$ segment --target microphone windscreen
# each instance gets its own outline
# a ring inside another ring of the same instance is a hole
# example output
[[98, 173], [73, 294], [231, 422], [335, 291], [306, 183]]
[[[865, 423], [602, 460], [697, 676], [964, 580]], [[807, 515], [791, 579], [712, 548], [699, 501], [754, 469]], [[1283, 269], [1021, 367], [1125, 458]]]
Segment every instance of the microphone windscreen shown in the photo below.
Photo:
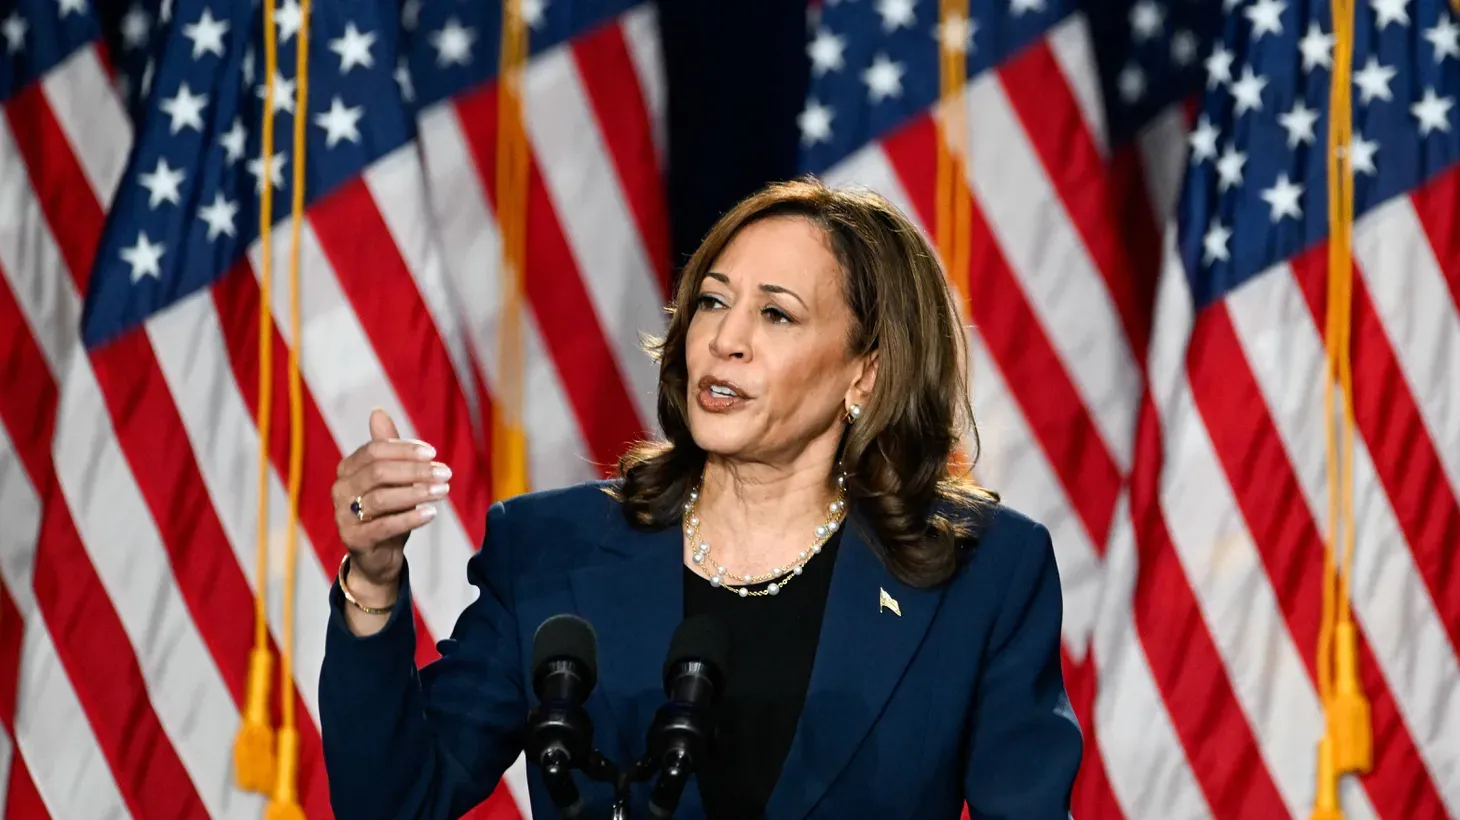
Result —
[[722, 675], [727, 672], [730, 650], [730, 640], [728, 631], [720, 619], [708, 615], [695, 615], [683, 620], [674, 632], [667, 655], [664, 670], [665, 675], [679, 663], [687, 661], [698, 661], [713, 667]]
[[579, 661], [584, 665], [590, 686], [597, 679], [598, 663], [596, 635], [592, 627], [586, 620], [572, 614], [564, 613], [547, 618], [535, 631], [533, 649], [533, 670], [540, 670], [545, 663], [556, 660], [570, 659]]

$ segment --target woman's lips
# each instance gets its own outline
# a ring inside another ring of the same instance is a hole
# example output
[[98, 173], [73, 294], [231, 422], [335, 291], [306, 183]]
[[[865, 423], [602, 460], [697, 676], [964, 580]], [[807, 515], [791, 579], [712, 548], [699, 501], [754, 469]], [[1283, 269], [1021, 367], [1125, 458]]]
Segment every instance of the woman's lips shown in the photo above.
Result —
[[700, 379], [697, 385], [696, 401], [702, 410], [712, 413], [728, 413], [744, 405], [747, 399], [743, 391], [736, 385], [729, 381], [707, 376]]

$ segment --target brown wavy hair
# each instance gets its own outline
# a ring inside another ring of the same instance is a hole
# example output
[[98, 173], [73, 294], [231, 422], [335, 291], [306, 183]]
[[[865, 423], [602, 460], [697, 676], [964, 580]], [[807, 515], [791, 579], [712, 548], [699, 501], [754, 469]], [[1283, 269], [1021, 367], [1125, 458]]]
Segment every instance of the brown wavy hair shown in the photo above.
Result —
[[952, 295], [935, 252], [919, 229], [885, 198], [867, 191], [830, 188], [810, 178], [771, 185], [741, 202], [717, 222], [684, 268], [668, 311], [670, 319], [664, 336], [646, 339], [646, 348], [659, 364], [658, 417], [664, 440], [638, 442], [620, 458], [613, 493], [632, 526], [657, 529], [677, 522], [708, 457], [694, 442], [688, 423], [686, 339], [702, 279], [733, 238], [749, 224], [772, 217], [801, 217], [821, 227], [845, 275], [845, 296], [854, 318], [848, 341], [851, 356], [876, 352], [879, 362], [874, 388], [855, 424], [848, 425], [840, 445], [840, 464], [849, 473], [847, 492], [853, 517], [873, 529], [871, 541], [887, 569], [906, 583], [926, 588], [948, 580], [957, 566], [960, 546], [972, 544], [984, 513], [998, 498], [974, 483], [965, 470], [951, 471], [959, 441], [970, 436], [976, 460], [978, 436], [968, 392], [966, 342]]

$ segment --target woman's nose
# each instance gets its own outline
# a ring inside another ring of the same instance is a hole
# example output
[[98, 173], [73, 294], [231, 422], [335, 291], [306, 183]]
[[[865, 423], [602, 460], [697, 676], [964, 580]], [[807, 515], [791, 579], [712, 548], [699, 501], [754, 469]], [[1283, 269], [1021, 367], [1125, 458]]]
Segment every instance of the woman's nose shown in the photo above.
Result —
[[751, 350], [750, 339], [750, 323], [738, 309], [733, 308], [724, 312], [720, 323], [710, 341], [711, 353], [720, 358], [749, 359]]

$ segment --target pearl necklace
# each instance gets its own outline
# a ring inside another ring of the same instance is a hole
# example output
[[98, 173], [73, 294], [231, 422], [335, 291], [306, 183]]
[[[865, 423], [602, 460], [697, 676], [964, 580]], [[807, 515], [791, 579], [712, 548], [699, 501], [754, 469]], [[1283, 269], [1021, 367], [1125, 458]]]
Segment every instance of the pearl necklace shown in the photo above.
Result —
[[[691, 490], [689, 501], [684, 505], [685, 533], [689, 543], [693, 544], [692, 561], [713, 587], [722, 588], [741, 597], [776, 595], [795, 577], [801, 575], [810, 559], [821, 552], [823, 547], [844, 521], [846, 513], [845, 488], [845, 473], [837, 478], [837, 497], [829, 504], [827, 520], [815, 528], [815, 537], [809, 549], [801, 551], [794, 562], [783, 567], [775, 567], [768, 573], [761, 575], [741, 575], [729, 571], [711, 557], [709, 543], [699, 540], [701, 525], [696, 511], [699, 494], [699, 488]], [[772, 581], [764, 590], [750, 591], [746, 586], [760, 583]], [[726, 580], [738, 581], [745, 586], [726, 586]]]

